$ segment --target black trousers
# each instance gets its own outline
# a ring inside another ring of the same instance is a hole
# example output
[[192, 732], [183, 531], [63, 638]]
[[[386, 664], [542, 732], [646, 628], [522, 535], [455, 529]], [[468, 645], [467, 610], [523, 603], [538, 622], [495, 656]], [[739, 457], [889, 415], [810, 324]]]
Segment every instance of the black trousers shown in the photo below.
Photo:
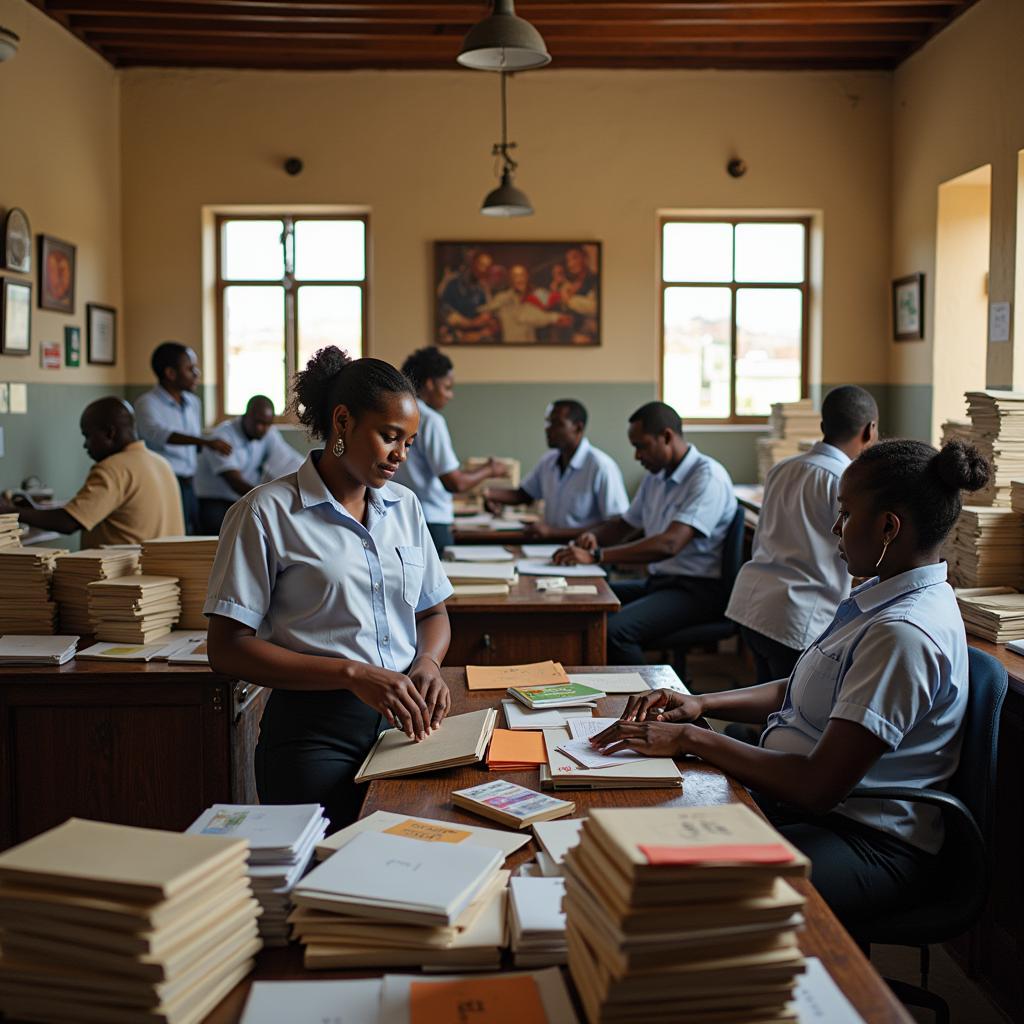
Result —
[[177, 477], [181, 496], [186, 535], [195, 535], [199, 528], [199, 519], [198, 500], [194, 490], [192, 477]]
[[381, 715], [346, 691], [315, 692], [274, 690], [268, 702], [260, 724], [260, 735], [255, 754], [255, 775], [260, 802], [267, 804], [321, 803], [334, 831], [351, 823], [358, 817], [366, 789], [353, 783], [354, 777], [385, 723]]
[[611, 584], [623, 607], [608, 618], [607, 658], [610, 665], [638, 665], [644, 662], [644, 649], [655, 645], [657, 641], [684, 627], [712, 621], [723, 616], [728, 596], [722, 580], [680, 576], [652, 575], [643, 581], [625, 581]]
[[788, 679], [802, 651], [788, 647], [773, 639], [742, 625], [741, 632], [743, 639], [753, 656], [758, 684], [784, 679]]
[[219, 535], [223, 520], [227, 512], [235, 502], [223, 499], [211, 498], [198, 498], [199, 529], [203, 535], [210, 536]]
[[447, 523], [431, 523], [427, 522], [427, 528], [439, 555], [443, 555], [443, 551], [444, 547], [454, 544], [452, 525]]

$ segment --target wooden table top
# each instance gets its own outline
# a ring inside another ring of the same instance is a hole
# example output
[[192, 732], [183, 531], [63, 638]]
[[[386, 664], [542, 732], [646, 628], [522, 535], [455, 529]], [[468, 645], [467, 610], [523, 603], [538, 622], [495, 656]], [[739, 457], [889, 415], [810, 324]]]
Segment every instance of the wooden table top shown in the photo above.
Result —
[[[820, 957], [834, 979], [867, 1024], [914, 1024], [909, 1016], [807, 880], [795, 883], [806, 898], [806, 928], [801, 932], [800, 945], [806, 955]], [[450, 791], [497, 777], [478, 764], [401, 779], [378, 780], [369, 784], [362, 816], [383, 809], [456, 822], [501, 827], [450, 805]], [[671, 806], [713, 804], [737, 801], [752, 803], [747, 791], [713, 767], [691, 758], [679, 763], [684, 776], [682, 791], [655, 790], [560, 791], [559, 796], [576, 802], [575, 816], [585, 815], [590, 807]], [[252, 980], [292, 980], [380, 976], [385, 971], [305, 971], [300, 948], [294, 944], [287, 949], [267, 950], [259, 955], [255, 972], [232, 992], [207, 1019], [206, 1024], [237, 1024]], [[466, 691], [464, 669], [443, 669], [453, 695], [453, 714], [497, 705], [502, 695], [497, 691]], [[639, 668], [591, 667], [567, 671], [604, 672], [639, 671], [651, 687], [678, 684], [678, 678], [669, 666], [643, 666]], [[598, 702], [598, 715], [619, 714], [627, 698], [618, 695]], [[538, 789], [538, 772], [501, 773], [501, 777]], [[536, 852], [533, 841], [506, 861], [509, 868], [533, 857]]]
[[517, 545], [531, 542], [526, 533], [525, 528], [513, 531], [507, 530], [499, 531], [481, 528], [459, 527], [458, 519], [453, 526], [452, 534], [454, 543], [459, 545], [478, 544], [497, 544], [502, 545], [513, 544]]
[[1004, 645], [991, 642], [972, 635], [968, 634], [968, 645], [995, 657], [1007, 669], [1010, 689], [1019, 695], [1024, 695], [1024, 656], [1019, 655], [1007, 649]]

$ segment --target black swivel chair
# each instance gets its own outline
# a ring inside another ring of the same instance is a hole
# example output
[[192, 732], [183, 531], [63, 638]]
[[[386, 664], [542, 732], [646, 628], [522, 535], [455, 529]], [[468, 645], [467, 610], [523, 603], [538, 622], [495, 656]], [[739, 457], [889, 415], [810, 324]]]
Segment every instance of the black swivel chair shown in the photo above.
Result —
[[[658, 648], [672, 651], [674, 664], [680, 677], [685, 680], [686, 655], [690, 649], [701, 647], [712, 648], [720, 641], [735, 636], [738, 632], [737, 624], [723, 616], [721, 618], [702, 624], [685, 627], [673, 633], [657, 644]], [[735, 515], [724, 540], [722, 552], [722, 579], [726, 585], [726, 592], [730, 593], [743, 561], [743, 549], [745, 525], [745, 509], [738, 505]]]
[[857, 787], [849, 797], [884, 798], [925, 804], [941, 810], [946, 836], [938, 857], [933, 879], [914, 906], [895, 911], [858, 927], [853, 935], [868, 952], [872, 943], [911, 946], [920, 949], [921, 987], [886, 978], [896, 995], [906, 1004], [933, 1010], [937, 1024], [949, 1024], [949, 1007], [941, 997], [928, 990], [929, 945], [951, 940], [969, 929], [981, 915], [988, 897], [993, 823], [993, 798], [996, 782], [999, 721], [1009, 682], [1005, 668], [993, 657], [973, 648], [969, 649], [969, 686], [960, 762], [945, 791], [904, 787]]

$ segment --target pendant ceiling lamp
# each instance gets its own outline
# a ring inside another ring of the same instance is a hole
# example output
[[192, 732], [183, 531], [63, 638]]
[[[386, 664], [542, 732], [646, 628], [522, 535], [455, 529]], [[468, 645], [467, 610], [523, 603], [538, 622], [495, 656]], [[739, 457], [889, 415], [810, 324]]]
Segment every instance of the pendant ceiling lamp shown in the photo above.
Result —
[[542, 37], [529, 22], [515, 14], [514, 0], [494, 0], [492, 13], [473, 27], [466, 36], [457, 60], [463, 66], [478, 70], [495, 71], [515, 71], [542, 67], [552, 61]]
[[506, 74], [500, 74], [501, 109], [501, 142], [494, 145], [491, 154], [501, 159], [500, 186], [486, 195], [481, 208], [481, 214], [498, 217], [527, 216], [533, 214], [534, 210], [527, 196], [513, 184], [513, 178], [517, 165], [510, 155], [510, 150], [515, 148], [515, 143], [509, 143], [507, 137], [507, 115]]

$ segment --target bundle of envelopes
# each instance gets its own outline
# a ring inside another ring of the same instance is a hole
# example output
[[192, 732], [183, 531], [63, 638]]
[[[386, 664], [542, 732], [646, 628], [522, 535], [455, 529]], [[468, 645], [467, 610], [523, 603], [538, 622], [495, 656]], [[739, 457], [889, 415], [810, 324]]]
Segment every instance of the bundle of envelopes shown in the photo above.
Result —
[[796, 1020], [791, 1003], [796, 979], [805, 966], [796, 939], [803, 899], [784, 879], [807, 874], [808, 860], [754, 812], [741, 803], [720, 806], [654, 809], [594, 810], [583, 826], [580, 843], [565, 855], [565, 902], [569, 966], [589, 1022], [641, 1024], [677, 1020], [723, 1024]]
[[560, 965], [567, 963], [566, 922], [562, 904], [566, 892], [563, 878], [533, 877], [517, 877], [511, 879], [509, 885], [509, 935], [514, 964], [518, 967], [536, 967]]
[[[1015, 586], [1024, 581], [1024, 516], [1008, 507], [991, 506], [964, 506], [954, 528], [955, 583], [967, 587]], [[947, 537], [947, 554], [949, 541]]]
[[176, 577], [133, 575], [88, 584], [88, 603], [90, 620], [97, 640], [147, 644], [170, 633], [180, 614], [179, 587]]
[[246, 842], [214, 836], [195, 836], [72, 819], [0, 855], [0, 1011], [16, 1020], [100, 1024], [198, 1024], [251, 969], [260, 944], [256, 921], [259, 910], [246, 877]]
[[359, 831], [296, 885], [292, 897], [297, 909], [290, 917], [294, 935], [304, 944], [304, 964], [309, 968], [395, 966], [498, 967], [505, 942], [505, 904], [508, 873], [500, 869], [506, 852], [491, 845], [479, 845], [471, 839], [460, 842], [426, 840], [391, 830], [387, 832]]
[[181, 611], [178, 623], [182, 629], [206, 629], [207, 623], [202, 609], [206, 599], [210, 574], [217, 549], [218, 537], [182, 537], [166, 537], [145, 541], [142, 546], [141, 570], [144, 574], [156, 576], [175, 576], [178, 580], [180, 589]]
[[57, 559], [68, 553], [67, 549], [45, 548], [36, 546], [26, 547], [8, 545], [0, 550], [0, 579], [3, 583], [0, 593], [0, 634], [54, 634], [57, 623], [57, 606], [52, 597], [52, 578]]
[[1008, 587], [990, 587], [986, 588], [960, 588], [956, 590], [957, 601], [967, 632], [995, 643], [1004, 643], [1024, 639], [1024, 595]]
[[1024, 392], [989, 390], [966, 393], [968, 412], [972, 422], [973, 441], [982, 455], [992, 464], [992, 477], [988, 486], [971, 497], [972, 502], [981, 505], [992, 504], [1006, 506], [1010, 505], [1010, 489], [1012, 481], [1024, 477]]
[[262, 909], [258, 928], [266, 946], [286, 946], [289, 936], [288, 916], [292, 909], [290, 893], [311, 862], [316, 844], [324, 838], [328, 823], [319, 804], [261, 806], [216, 804], [209, 808], [186, 830], [187, 834], [228, 836], [247, 840], [249, 844], [248, 874], [253, 891]]
[[6, 513], [0, 515], [0, 549], [12, 546], [20, 546], [21, 530], [18, 513]]
[[53, 596], [58, 604], [61, 630], [71, 633], [92, 633], [88, 610], [88, 585], [93, 582], [135, 574], [138, 568], [139, 555], [131, 550], [111, 549], [84, 549], [63, 556], [56, 561], [53, 577]]

